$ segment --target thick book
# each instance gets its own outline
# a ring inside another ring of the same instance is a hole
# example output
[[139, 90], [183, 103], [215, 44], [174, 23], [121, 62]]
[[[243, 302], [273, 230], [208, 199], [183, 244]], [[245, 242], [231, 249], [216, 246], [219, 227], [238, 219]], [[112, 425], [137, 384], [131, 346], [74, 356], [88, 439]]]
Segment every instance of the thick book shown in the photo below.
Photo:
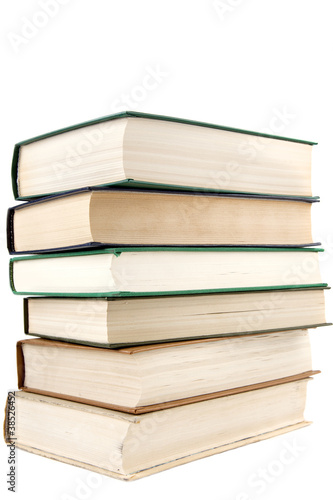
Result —
[[157, 410], [191, 403], [197, 401], [219, 397], [226, 394], [245, 392], [267, 383], [282, 383], [291, 377], [298, 379], [314, 374], [312, 370], [310, 342], [307, 330], [298, 330], [287, 332], [241, 336], [225, 337], [221, 339], [209, 339], [113, 349], [105, 349], [43, 339], [24, 340], [17, 343], [18, 388], [23, 390], [132, 413], [145, 413]]
[[296, 381], [176, 407], [140, 415], [132, 415], [127, 413], [21, 391], [15, 393], [15, 405], [16, 423], [15, 430], [11, 427], [10, 412], [13, 407], [13, 398], [8, 400], [4, 427], [6, 443], [14, 442], [17, 448], [33, 453], [123, 480], [132, 480], [165, 470], [191, 461], [279, 435], [308, 425], [303, 416], [306, 400], [307, 379]]
[[240, 246], [304, 246], [313, 245], [311, 230], [311, 211], [312, 199], [291, 199], [227, 195], [166, 192], [87, 189], [61, 196], [41, 199], [37, 201], [19, 205], [10, 209], [8, 215], [8, 248], [11, 253], [34, 253], [72, 249], [87, 246], [103, 247], [108, 246]]
[[39, 136], [16, 144], [12, 164], [12, 177], [14, 196], [21, 200], [93, 186], [122, 185], [129, 187], [156, 188], [166, 186], [173, 189], [187, 189], [299, 196], [311, 196], [311, 155], [313, 142], [277, 136], [177, 118], [128, 111], [83, 123]]
[[268, 291], [178, 295], [143, 297], [88, 298], [34, 297], [24, 298], [24, 325], [26, 334], [78, 343], [107, 347], [114, 347], [199, 338], [215, 337], [306, 328], [313, 328], [326, 325], [324, 288], [297, 288]]
[[318, 254], [321, 249], [313, 248], [291, 248], [209, 247], [193, 248], [161, 247], [126, 247], [120, 248], [80, 252], [38, 255], [12, 258], [10, 262], [10, 283], [13, 292], [21, 295], [100, 296], [116, 296], [197, 293], [201, 292], [238, 291], [285, 288], [322, 287], [328, 285], [321, 282]]

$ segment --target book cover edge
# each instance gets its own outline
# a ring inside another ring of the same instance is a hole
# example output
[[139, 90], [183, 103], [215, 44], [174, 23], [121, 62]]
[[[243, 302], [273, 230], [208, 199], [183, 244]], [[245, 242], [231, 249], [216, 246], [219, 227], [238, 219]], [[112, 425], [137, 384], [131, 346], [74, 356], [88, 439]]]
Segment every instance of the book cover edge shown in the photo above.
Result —
[[[306, 380], [315, 375], [321, 373], [320, 370], [309, 370], [309, 371], [281, 378], [249, 385], [221, 391], [217, 391], [212, 393], [189, 397], [171, 401], [144, 406], [130, 407], [106, 403], [99, 401], [49, 391], [26, 387], [22, 384], [19, 389], [25, 392], [29, 392], [55, 398], [102, 408], [123, 412], [128, 414], [137, 415], [145, 414], [157, 411], [164, 410], [186, 405], [234, 395], [275, 386], [291, 383], [302, 380]], [[24, 365], [20, 370], [21, 377], [24, 376]]]
[[169, 343], [174, 343], [205, 339], [221, 340], [225, 338], [245, 336], [283, 332], [288, 332], [298, 330], [304, 330], [320, 328], [321, 327], [332, 326], [332, 323], [324, 323], [301, 325], [290, 327], [283, 327], [271, 329], [241, 332], [228, 332], [224, 334], [218, 334], [202, 336], [167, 338], [169, 339], [157, 340], [150, 340], [139, 342], [107, 343], [97, 342], [65, 337], [58, 337], [50, 335], [37, 333], [26, 331], [23, 333], [30, 336], [48, 340], [92, 347], [108, 349], [127, 349], [138, 346], [145, 346], [163, 343], [167, 347]]
[[243, 292], [260, 291], [279, 290], [312, 289], [317, 289], [327, 288], [327, 283], [315, 283], [317, 284], [287, 285], [281, 285], [261, 287], [248, 287], [236, 288], [214, 289], [182, 290], [173, 290], [154, 292], [133, 292], [123, 291], [90, 293], [68, 292], [47, 292], [17, 291], [13, 284], [11, 287], [13, 293], [17, 295], [33, 296], [35, 295], [49, 297], [97, 298], [105, 298], [109, 297], [114, 298], [145, 297], [177, 295], [207, 294], [216, 293], [228, 293]]

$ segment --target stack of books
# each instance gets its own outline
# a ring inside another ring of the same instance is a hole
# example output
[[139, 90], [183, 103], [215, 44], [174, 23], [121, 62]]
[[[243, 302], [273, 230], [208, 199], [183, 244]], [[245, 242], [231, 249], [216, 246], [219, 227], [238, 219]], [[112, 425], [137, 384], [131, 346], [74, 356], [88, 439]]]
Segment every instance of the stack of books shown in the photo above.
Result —
[[[41, 337], [17, 342], [18, 386], [15, 399], [17, 416], [15, 443], [21, 449], [122, 479], [134, 479], [190, 461], [295, 430], [310, 423], [304, 420], [307, 382], [313, 374], [308, 329], [325, 325], [324, 284], [319, 271], [318, 248], [311, 235], [311, 206], [320, 199], [311, 195], [311, 151], [313, 143], [161, 116], [127, 112], [47, 134], [15, 145], [13, 164], [13, 186], [16, 199], [29, 201], [8, 210], [8, 247], [11, 254], [37, 254], [12, 258], [9, 266], [12, 291], [24, 296], [25, 334]], [[7, 442], [11, 442], [8, 417], [5, 425]]]

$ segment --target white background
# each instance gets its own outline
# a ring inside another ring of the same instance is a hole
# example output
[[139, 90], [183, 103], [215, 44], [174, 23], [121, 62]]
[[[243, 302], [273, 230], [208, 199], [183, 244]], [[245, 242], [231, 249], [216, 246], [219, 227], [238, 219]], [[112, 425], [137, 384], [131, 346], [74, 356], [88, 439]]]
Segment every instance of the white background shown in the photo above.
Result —
[[[258, 131], [269, 131], [278, 113], [286, 117], [277, 134], [320, 142], [313, 153], [313, 193], [321, 196], [321, 203], [313, 207], [314, 240], [323, 242], [327, 252], [321, 258], [323, 281], [333, 283], [332, 179], [332, 6], [330, 0], [224, 0], [217, 9], [212, 0], [170, 0], [166, 1], [136, 0], [63, 0], [52, 16], [43, 14], [42, 1], [32, 0], [1, 1], [2, 36], [1, 117], [1, 314], [2, 330], [1, 369], [1, 402], [4, 406], [7, 391], [16, 387], [15, 342], [23, 337], [22, 298], [11, 294], [7, 280], [8, 258], [5, 246], [5, 220], [7, 207], [15, 204], [11, 191], [10, 174], [12, 150], [17, 141], [126, 108], [199, 120]], [[131, 483], [125, 483], [23, 452], [18, 451], [18, 499], [67, 499], [135, 498], [156, 499], [179, 498], [232, 500], [298, 498], [304, 500], [322, 496], [327, 498], [332, 490], [332, 431], [331, 422], [333, 369], [332, 364], [332, 328], [326, 328], [311, 332], [314, 368], [323, 370], [310, 385], [306, 417], [314, 421], [313, 425], [301, 431], [206, 459]], [[6, 491], [7, 449], [2, 444], [0, 480], [6, 498], [13, 494]], [[288, 465], [280, 462], [280, 453], [295, 441], [300, 450]], [[269, 472], [260, 489], [249, 482], [263, 473], [261, 468]], [[327, 293], [327, 320], [333, 320], [332, 294]], [[160, 73], [147, 89], [147, 74], [153, 71]]]

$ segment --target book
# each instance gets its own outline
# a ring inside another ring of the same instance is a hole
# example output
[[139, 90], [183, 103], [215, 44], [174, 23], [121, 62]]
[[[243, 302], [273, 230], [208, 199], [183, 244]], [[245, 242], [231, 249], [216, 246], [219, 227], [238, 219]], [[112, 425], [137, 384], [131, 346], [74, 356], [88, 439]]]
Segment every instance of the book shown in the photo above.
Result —
[[124, 185], [128, 187], [155, 187], [167, 186], [171, 188], [301, 196], [311, 196], [311, 153], [314, 142], [276, 136], [177, 118], [128, 111], [83, 123], [36, 137], [16, 144], [12, 164], [12, 181], [15, 198], [23, 200], [86, 187], [113, 185]]
[[210, 248], [140, 247], [136, 248], [124, 247], [83, 252], [48, 254], [20, 257], [15, 257], [10, 260], [10, 280], [12, 291], [17, 294], [28, 295], [97, 296], [118, 296], [137, 295], [210, 292], [303, 287], [322, 287], [327, 285], [321, 282], [318, 255], [320, 249], [314, 248], [260, 248], [216, 247]]
[[132, 415], [127, 413], [21, 391], [15, 393], [16, 428], [14, 432], [10, 430], [7, 406], [4, 428], [6, 443], [14, 442], [17, 448], [106, 475], [125, 480], [133, 480], [201, 458], [259, 441], [308, 425], [303, 416], [306, 399], [306, 388], [308, 379], [304, 379], [251, 391], [194, 403], [140, 415]]
[[200, 400], [215, 398], [234, 391], [242, 393], [267, 382], [282, 383], [289, 377], [303, 378], [312, 374], [311, 353], [308, 334], [305, 329], [287, 332], [241, 336], [226, 337], [222, 339], [209, 339], [113, 349], [105, 349], [43, 339], [33, 339], [17, 342], [18, 388], [27, 391], [132, 413], [144, 413], [168, 407], [178, 406]]
[[311, 199], [273, 199], [262, 197], [215, 195], [211, 193], [197, 194], [170, 192], [137, 191], [94, 189], [41, 200], [19, 205], [10, 209], [8, 216], [8, 248], [11, 253], [25, 253], [66, 250], [88, 246], [206, 246], [247, 246], [300, 246], [313, 245], [311, 230]]
[[326, 325], [324, 288], [297, 288], [268, 291], [155, 296], [143, 297], [88, 298], [34, 297], [24, 298], [25, 333], [42, 337], [107, 347], [111, 347], [200, 338], [284, 330], [322, 326]]

